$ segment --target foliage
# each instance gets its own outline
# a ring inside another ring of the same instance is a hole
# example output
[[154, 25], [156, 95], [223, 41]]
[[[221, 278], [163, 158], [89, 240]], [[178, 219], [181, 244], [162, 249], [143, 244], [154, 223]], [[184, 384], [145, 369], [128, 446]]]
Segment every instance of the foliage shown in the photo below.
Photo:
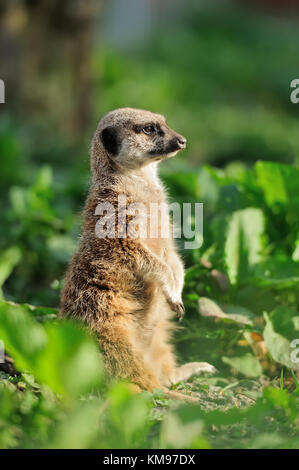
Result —
[[[281, 202], [268, 197], [272, 190], [270, 169], [276, 174], [287, 171], [283, 164], [258, 162], [252, 170], [239, 167], [237, 178], [230, 175], [231, 169], [219, 170], [206, 166], [196, 171], [197, 181], [201, 181], [201, 173], [208, 173], [218, 195], [214, 211], [205, 222], [208, 226], [204, 245], [195, 253], [186, 251], [185, 257], [190, 267], [187, 271], [184, 297], [188, 312], [183, 331], [178, 332], [176, 340], [181, 356], [189, 360], [206, 360], [217, 366], [219, 372], [214, 378], [194, 379], [193, 390], [201, 396], [198, 406], [171, 404], [160, 394], [133, 396], [125, 384], [107, 385], [96, 343], [78, 325], [56, 320], [56, 310], [1, 300], [0, 305], [0, 335], [21, 374], [13, 377], [2, 373], [0, 397], [1, 405], [0, 447], [170, 447], [201, 448], [212, 447], [297, 447], [299, 436], [298, 382], [296, 378], [296, 363], [291, 360], [291, 340], [298, 338], [298, 262], [293, 260], [298, 229], [292, 218], [294, 200]], [[13, 245], [2, 253], [0, 269], [2, 284], [21, 260], [19, 245]], [[175, 192], [176, 177], [179, 185], [182, 174], [164, 174]], [[292, 168], [291, 188], [285, 180], [285, 194], [290, 193], [295, 178], [299, 181], [299, 172]], [[194, 186], [194, 195], [204, 201], [206, 196], [201, 186]], [[279, 229], [283, 220], [288, 239], [281, 239]], [[37, 183], [24, 193], [34, 194]], [[232, 199], [242, 193], [242, 201], [237, 197], [232, 211]], [[44, 208], [47, 200], [47, 194], [41, 197]], [[283, 373], [282, 383], [277, 379], [282, 369]], [[176, 384], [177, 389], [185, 388], [186, 384]], [[245, 401], [240, 400], [241, 395], [247, 397]]]

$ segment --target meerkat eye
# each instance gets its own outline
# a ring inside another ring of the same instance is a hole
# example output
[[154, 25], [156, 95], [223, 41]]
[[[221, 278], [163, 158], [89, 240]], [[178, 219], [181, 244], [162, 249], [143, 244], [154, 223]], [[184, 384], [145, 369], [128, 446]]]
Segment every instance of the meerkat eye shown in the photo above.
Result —
[[142, 130], [145, 134], [149, 135], [155, 133], [156, 131], [155, 127], [152, 125], [149, 125], [145, 126]]

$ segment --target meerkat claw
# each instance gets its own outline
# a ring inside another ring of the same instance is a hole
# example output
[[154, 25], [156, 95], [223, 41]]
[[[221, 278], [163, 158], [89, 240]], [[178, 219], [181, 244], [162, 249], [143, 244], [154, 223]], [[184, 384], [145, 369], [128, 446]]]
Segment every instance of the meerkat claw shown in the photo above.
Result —
[[185, 309], [183, 303], [179, 303], [178, 305], [177, 303], [178, 307], [177, 316], [180, 322], [181, 322], [185, 314]]
[[176, 302], [172, 301], [174, 300], [168, 299], [168, 303], [172, 311], [175, 313], [179, 320], [180, 322], [183, 318], [185, 313], [185, 309], [183, 303], [181, 302]]

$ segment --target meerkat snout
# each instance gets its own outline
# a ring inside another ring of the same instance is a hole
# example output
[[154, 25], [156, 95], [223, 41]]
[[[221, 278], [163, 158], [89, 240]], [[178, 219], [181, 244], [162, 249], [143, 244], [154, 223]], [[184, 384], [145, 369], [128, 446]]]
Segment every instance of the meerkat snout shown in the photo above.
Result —
[[[159, 161], [173, 156], [179, 151], [186, 147], [186, 138], [169, 128], [167, 124], [164, 116], [144, 110], [129, 108], [120, 108], [109, 113], [101, 119], [94, 137], [94, 148], [100, 146], [100, 150], [104, 150], [107, 160], [121, 167], [136, 169], [155, 161]], [[95, 153], [103, 155], [102, 151]]]
[[177, 144], [180, 149], [184, 149], [186, 146], [186, 142], [187, 142], [186, 138], [180, 135], [175, 139], [177, 140]]

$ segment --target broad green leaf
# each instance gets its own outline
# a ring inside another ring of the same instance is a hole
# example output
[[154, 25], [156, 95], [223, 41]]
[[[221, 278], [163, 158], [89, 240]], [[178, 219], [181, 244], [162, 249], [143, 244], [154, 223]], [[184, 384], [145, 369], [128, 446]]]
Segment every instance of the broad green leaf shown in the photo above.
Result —
[[183, 172], [178, 173], [163, 173], [163, 180], [165, 180], [168, 186], [173, 187], [178, 198], [186, 196], [194, 198], [194, 199], [198, 198], [198, 190], [197, 177], [196, 173], [192, 172]]
[[21, 371], [26, 371], [26, 370], [34, 372], [38, 362], [38, 357], [42, 352], [46, 346], [47, 342], [47, 336], [42, 326], [35, 321], [30, 315], [28, 315], [26, 307], [1, 300], [0, 303], [0, 338], [4, 343], [5, 347], [13, 357], [15, 359], [16, 365]]
[[19, 304], [11, 301], [7, 301], [3, 300], [0, 304], [0, 309], [2, 305], [2, 308], [8, 308], [13, 307], [22, 309], [22, 311], [26, 313], [26, 312], [31, 316], [33, 315], [35, 319], [36, 320], [40, 322], [45, 322], [49, 320], [53, 320], [57, 318], [58, 310], [59, 309], [49, 307], [37, 306], [36, 306], [29, 304]]
[[101, 417], [101, 408], [102, 404], [100, 400], [99, 399], [86, 402], [77, 403], [76, 407], [69, 412], [59, 424], [56, 428], [48, 447], [54, 449], [81, 449], [92, 448], [93, 444], [98, 437], [99, 433], [99, 421]]
[[177, 415], [173, 413], [169, 413], [167, 417], [163, 420], [161, 431], [161, 440], [162, 448], [194, 448], [193, 443], [203, 434], [204, 425], [203, 421], [199, 420], [195, 420], [188, 423], [183, 423]]
[[209, 298], [201, 297], [198, 301], [199, 311], [202, 316], [219, 318], [242, 324], [252, 325], [252, 321], [253, 315], [249, 310], [241, 306], [227, 305], [220, 306], [219, 304]]
[[275, 361], [288, 367], [295, 369], [299, 368], [299, 363], [293, 361], [293, 354], [294, 350], [291, 346], [291, 341], [299, 338], [299, 313], [286, 307], [278, 307], [269, 314], [265, 313], [266, 324], [263, 335], [269, 352]]
[[255, 169], [257, 177], [257, 184], [260, 186], [264, 193], [266, 201], [269, 206], [272, 206], [277, 203], [294, 206], [299, 207], [299, 193], [298, 189], [299, 185], [299, 170], [291, 166], [278, 163], [260, 161], [255, 164]]
[[45, 326], [45, 330], [47, 334], [48, 340], [47, 346], [39, 358], [37, 371], [35, 374], [41, 382], [49, 385], [53, 390], [70, 397], [75, 397], [92, 390], [100, 385], [103, 372], [103, 364], [100, 355], [100, 351], [96, 344], [88, 334], [76, 325], [70, 322], [63, 321], [59, 323], [50, 323]]
[[137, 437], [138, 434], [145, 434], [149, 427], [149, 423], [147, 422], [149, 397], [143, 394], [134, 395], [132, 391], [129, 388], [127, 384], [121, 383], [115, 383], [110, 389], [108, 393], [109, 409], [112, 424], [118, 431], [126, 443], [126, 445]]
[[298, 322], [299, 314], [296, 310], [290, 308], [284, 307], [278, 307], [272, 311], [268, 316], [269, 319], [273, 325], [274, 329], [278, 332], [283, 335], [291, 341], [292, 340], [298, 338], [299, 328]]
[[222, 357], [222, 361], [226, 364], [235, 369], [240, 373], [248, 377], [259, 377], [262, 373], [262, 368], [260, 363], [258, 359], [253, 355], [249, 353], [238, 357]]
[[199, 172], [198, 177], [198, 194], [200, 199], [204, 200], [209, 210], [216, 207], [216, 204], [218, 200], [219, 196], [220, 189], [220, 185], [217, 180], [217, 174], [215, 170], [207, 166], [203, 166]]
[[287, 390], [283, 390], [277, 389], [273, 387], [267, 387], [263, 390], [263, 394], [266, 400], [273, 405], [284, 409], [291, 419], [293, 419], [296, 417], [296, 413], [297, 405], [296, 400]]
[[276, 255], [265, 261], [259, 264], [254, 268], [253, 272], [253, 276], [251, 282], [259, 286], [264, 287], [274, 287], [278, 289], [293, 287], [299, 284], [299, 263], [292, 260], [292, 259], [285, 256], [281, 256]]
[[0, 338], [4, 343], [5, 347], [15, 360], [16, 366], [20, 371], [32, 373], [38, 381], [49, 386], [54, 391], [68, 397], [74, 397], [86, 392], [100, 385], [103, 371], [103, 367], [98, 347], [93, 340], [82, 328], [70, 322], [63, 321], [46, 325], [45, 327], [35, 321], [28, 313], [28, 307], [0, 301]]
[[234, 212], [231, 216], [226, 233], [225, 250], [225, 260], [230, 281], [233, 285], [247, 278], [254, 265], [261, 261], [261, 254], [263, 246], [262, 240], [265, 224], [263, 212], [259, 209], [255, 208], [248, 208]]
[[101, 408], [102, 404], [100, 400], [94, 400], [87, 402], [77, 403], [77, 406], [69, 412], [65, 418], [59, 424], [56, 428], [48, 447], [52, 449], [85, 449], [92, 448], [92, 444], [98, 436], [99, 432], [99, 421], [101, 417]]

